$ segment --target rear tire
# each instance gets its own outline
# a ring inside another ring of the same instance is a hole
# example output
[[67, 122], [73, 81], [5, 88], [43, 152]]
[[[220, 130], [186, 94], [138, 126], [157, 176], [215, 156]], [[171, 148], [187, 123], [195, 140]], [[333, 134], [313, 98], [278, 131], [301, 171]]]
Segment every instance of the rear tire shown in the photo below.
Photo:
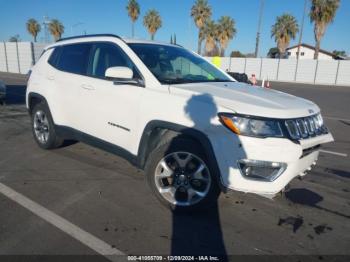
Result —
[[148, 183], [152, 191], [165, 206], [174, 211], [186, 212], [206, 208], [216, 203], [221, 190], [218, 185], [217, 176], [207, 160], [205, 154], [200, 145], [191, 139], [178, 136], [169, 141], [165, 141], [153, 150], [148, 158], [145, 169]]
[[51, 114], [47, 106], [43, 102], [35, 105], [31, 113], [32, 132], [36, 142], [41, 148], [46, 149], [52, 149], [60, 147], [63, 144], [64, 140], [57, 136]]

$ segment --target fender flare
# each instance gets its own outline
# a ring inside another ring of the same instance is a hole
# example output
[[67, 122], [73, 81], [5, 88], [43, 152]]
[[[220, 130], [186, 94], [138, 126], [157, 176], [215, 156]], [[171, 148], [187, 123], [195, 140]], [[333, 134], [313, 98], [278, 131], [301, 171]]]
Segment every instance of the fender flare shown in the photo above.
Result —
[[41, 101], [45, 103], [45, 104], [49, 109], [49, 107], [48, 103], [45, 97], [39, 94], [34, 92], [30, 92], [27, 97], [27, 101], [28, 111], [31, 112], [32, 108], [30, 102], [32, 98], [37, 98], [41, 100]]
[[199, 142], [202, 146], [205, 152], [208, 161], [210, 166], [214, 169], [214, 173], [215, 173], [218, 180], [218, 184], [219, 184], [222, 190], [225, 190], [221, 178], [221, 174], [212, 145], [207, 135], [201, 131], [197, 129], [188, 127], [182, 125], [160, 120], [153, 120], [148, 122], [144, 129], [140, 142], [138, 152], [138, 165], [143, 169], [145, 165], [146, 160], [147, 148], [147, 144], [150, 138], [152, 131], [157, 128], [164, 129], [188, 136]]

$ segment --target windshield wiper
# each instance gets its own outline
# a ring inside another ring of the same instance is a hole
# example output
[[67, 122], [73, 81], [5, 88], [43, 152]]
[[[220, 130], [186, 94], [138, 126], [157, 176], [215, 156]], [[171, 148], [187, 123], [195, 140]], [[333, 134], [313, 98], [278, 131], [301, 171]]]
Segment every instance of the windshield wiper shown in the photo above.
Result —
[[210, 79], [194, 80], [179, 78], [175, 78], [177, 79], [162, 79], [161, 82], [165, 84], [179, 84], [190, 83], [194, 83], [217, 82], [235, 82], [235, 81], [227, 79]]
[[235, 81], [227, 79], [221, 79], [215, 78], [217, 79], [210, 80], [207, 82], [235, 82]]
[[162, 84], [163, 83], [170, 84], [177, 84], [188, 83], [188, 80], [180, 78], [175, 78], [177, 79], [161, 79]]

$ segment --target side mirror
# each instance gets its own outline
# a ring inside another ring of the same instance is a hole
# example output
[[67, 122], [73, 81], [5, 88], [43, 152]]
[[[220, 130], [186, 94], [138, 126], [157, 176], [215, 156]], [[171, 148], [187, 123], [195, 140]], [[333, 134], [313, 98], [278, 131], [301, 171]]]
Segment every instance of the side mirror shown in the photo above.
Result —
[[139, 79], [134, 79], [133, 76], [133, 72], [130, 68], [126, 67], [111, 67], [107, 69], [105, 73], [105, 77], [112, 80], [115, 85], [134, 85], [143, 87], [145, 86], [143, 80]]
[[107, 78], [119, 80], [131, 80], [133, 77], [133, 72], [130, 68], [126, 67], [109, 67], [105, 72], [105, 77]]

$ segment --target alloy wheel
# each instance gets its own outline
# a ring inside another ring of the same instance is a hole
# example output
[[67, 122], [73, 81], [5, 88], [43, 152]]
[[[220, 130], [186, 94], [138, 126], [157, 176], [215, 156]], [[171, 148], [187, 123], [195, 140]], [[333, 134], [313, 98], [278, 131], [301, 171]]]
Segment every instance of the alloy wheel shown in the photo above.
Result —
[[187, 152], [176, 152], [169, 154], [160, 160], [155, 171], [155, 183], [158, 190], [163, 198], [172, 204], [179, 206], [190, 206], [197, 203], [207, 196], [211, 183], [211, 178], [209, 170], [204, 161], [194, 154]]
[[43, 110], [39, 110], [35, 112], [35, 113], [33, 121], [35, 135], [39, 142], [43, 144], [44, 144], [48, 141], [49, 137], [49, 125], [48, 118]]

